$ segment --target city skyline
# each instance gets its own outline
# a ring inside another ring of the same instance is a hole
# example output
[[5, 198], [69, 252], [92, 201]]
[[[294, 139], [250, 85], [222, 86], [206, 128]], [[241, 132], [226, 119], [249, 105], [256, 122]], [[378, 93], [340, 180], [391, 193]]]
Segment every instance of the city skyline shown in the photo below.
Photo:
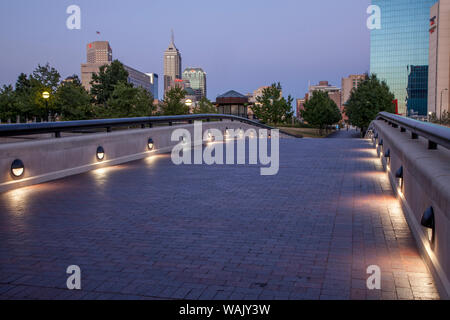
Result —
[[[73, 74], [79, 74], [79, 66], [85, 55], [84, 48], [86, 43], [107, 39], [118, 54], [114, 57], [126, 64], [131, 65], [139, 70], [150, 70], [163, 76], [163, 52], [167, 48], [171, 28], [175, 30], [177, 37], [177, 46], [182, 53], [185, 66], [201, 66], [208, 74], [208, 98], [213, 100], [229, 88], [246, 93], [278, 81], [282, 83], [284, 94], [300, 97], [307, 91], [308, 81], [315, 82], [326, 79], [333, 84], [339, 84], [342, 76], [355, 73], [363, 73], [369, 71], [369, 32], [365, 24], [368, 16], [366, 10], [371, 1], [351, 1], [338, 5], [331, 1], [325, 0], [312, 3], [299, 3], [295, 1], [284, 1], [285, 9], [275, 15], [276, 25], [268, 25], [261, 22], [273, 13], [273, 9], [281, 4], [269, 3], [255, 8], [253, 0], [240, 5], [240, 11], [235, 14], [237, 18], [246, 20], [222, 28], [211, 22], [227, 17], [231, 10], [206, 1], [199, 1], [194, 8], [180, 2], [174, 11], [174, 17], [190, 16], [194, 12], [200, 12], [206, 21], [191, 20], [187, 29], [182, 21], [165, 21], [156, 15], [148, 22], [140, 18], [149, 13], [167, 9], [167, 4], [160, 1], [151, 2], [137, 1], [133, 7], [123, 5], [118, 1], [110, 1], [110, 6], [104, 7], [105, 1], [90, 2], [78, 1], [82, 16], [81, 30], [68, 30], [64, 24], [68, 16], [65, 11], [70, 2], [49, 0], [39, 4], [20, 1], [12, 3], [1, 3], [0, 8], [12, 13], [2, 21], [2, 39], [17, 52], [14, 60], [8, 49], [0, 52], [0, 58], [11, 63], [5, 66], [0, 78], [0, 85], [14, 83], [21, 72], [30, 73], [39, 64], [49, 63], [60, 71], [63, 78]], [[11, 20], [10, 16], [22, 16], [21, 20]], [[196, 28], [205, 23], [209, 23], [207, 28]], [[162, 98], [163, 83], [159, 91]], [[321, 24], [315, 23], [320, 16]], [[235, 33], [240, 27], [241, 33]]]

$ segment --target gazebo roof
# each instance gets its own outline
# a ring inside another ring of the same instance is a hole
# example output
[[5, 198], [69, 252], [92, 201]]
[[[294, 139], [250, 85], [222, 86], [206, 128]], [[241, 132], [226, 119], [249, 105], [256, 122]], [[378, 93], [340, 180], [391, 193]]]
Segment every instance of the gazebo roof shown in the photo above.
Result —
[[217, 97], [218, 98], [247, 98], [247, 97], [233, 90], [231, 90]]

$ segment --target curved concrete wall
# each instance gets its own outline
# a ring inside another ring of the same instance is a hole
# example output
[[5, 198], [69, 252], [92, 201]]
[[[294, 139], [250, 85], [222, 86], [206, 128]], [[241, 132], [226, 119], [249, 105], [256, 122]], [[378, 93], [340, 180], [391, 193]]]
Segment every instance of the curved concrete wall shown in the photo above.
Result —
[[[189, 130], [194, 140], [194, 124], [190, 125], [183, 125], [119, 131], [108, 133], [100, 133], [54, 139], [48, 139], [4, 144], [0, 144], [0, 193], [9, 190], [29, 185], [36, 184], [72, 175], [107, 166], [115, 165], [144, 158], [153, 154], [168, 153], [178, 142], [171, 142], [171, 136], [173, 129], [184, 128]], [[224, 121], [218, 122], [203, 123], [203, 131], [214, 128], [224, 131], [227, 127], [231, 129], [241, 128], [245, 130], [255, 127], [239, 122]], [[21, 159], [26, 169], [21, 179], [15, 179], [10, 172], [11, 164], [16, 159]], [[105, 151], [105, 158], [102, 162], [96, 159], [96, 150], [101, 145]], [[153, 151], [148, 151], [147, 144], [149, 138], [153, 139], [155, 146]]]
[[[402, 201], [407, 220], [424, 258], [435, 277], [437, 281], [441, 297], [450, 299], [450, 164], [450, 150], [443, 148], [436, 150], [428, 150], [428, 142], [424, 139], [411, 139], [411, 133], [407, 132], [401, 133], [399, 128], [394, 128], [382, 120], [373, 121], [373, 127], [379, 136], [378, 140], [383, 139], [383, 147], [378, 146], [378, 153], [383, 158], [383, 163], [389, 174], [391, 183]], [[428, 207], [433, 207], [435, 218], [435, 229], [434, 240], [430, 240], [430, 230], [420, 225], [423, 214]], [[396, 171], [403, 165], [403, 187], [401, 188], [395, 176]], [[390, 162], [383, 154], [390, 148]]]

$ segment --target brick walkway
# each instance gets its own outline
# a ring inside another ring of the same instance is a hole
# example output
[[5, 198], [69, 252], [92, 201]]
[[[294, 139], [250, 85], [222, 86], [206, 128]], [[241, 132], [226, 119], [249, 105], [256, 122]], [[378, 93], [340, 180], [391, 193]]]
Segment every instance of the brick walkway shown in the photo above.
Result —
[[[368, 141], [357, 139], [281, 140], [280, 171], [276, 177], [262, 177], [257, 166], [173, 166], [169, 156], [161, 156], [0, 194], [0, 299], [263, 299], [439, 299], [430, 273], [420, 257], [398, 202], [394, 197], [389, 183]], [[70, 265], [80, 265], [82, 272], [82, 291], [66, 290], [66, 268]], [[377, 264], [382, 270], [381, 290], [370, 291], [366, 289], [366, 267]]]

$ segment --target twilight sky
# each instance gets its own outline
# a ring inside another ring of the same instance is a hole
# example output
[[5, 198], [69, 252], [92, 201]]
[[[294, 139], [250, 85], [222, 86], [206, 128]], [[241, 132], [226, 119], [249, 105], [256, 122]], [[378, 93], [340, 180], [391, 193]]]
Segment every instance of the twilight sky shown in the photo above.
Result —
[[[220, 94], [232, 89], [245, 94], [261, 86], [280, 81], [285, 95], [290, 94], [295, 98], [302, 97], [307, 90], [308, 81], [328, 80], [339, 87], [341, 77], [356, 73], [363, 73], [369, 71], [369, 31], [366, 27], [368, 0], [189, 0], [8, 0], [0, 0], [0, 39], [2, 46], [0, 53], [0, 85], [14, 83], [20, 72], [29, 74], [39, 64], [48, 62], [58, 70], [64, 78], [75, 73], [80, 75], [80, 64], [86, 61], [85, 45], [94, 40], [109, 40], [113, 51], [113, 57], [141, 71], [158, 73], [160, 77], [160, 98], [162, 98], [163, 76], [163, 53], [169, 44], [171, 27], [175, 33], [175, 42], [182, 55], [184, 67], [202, 67], [207, 73], [208, 96], [212, 101]], [[73, 4], [81, 7], [81, 30], [67, 30], [66, 25], [66, 8]]]

